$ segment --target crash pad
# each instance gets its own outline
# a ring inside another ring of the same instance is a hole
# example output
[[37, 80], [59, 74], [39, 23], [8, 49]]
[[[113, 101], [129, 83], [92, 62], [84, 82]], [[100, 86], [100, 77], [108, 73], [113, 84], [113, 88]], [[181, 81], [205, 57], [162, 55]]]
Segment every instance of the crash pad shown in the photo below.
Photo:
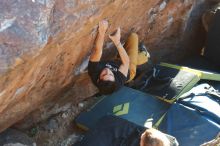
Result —
[[216, 136], [220, 131], [220, 99], [218, 96], [218, 91], [208, 84], [199, 84], [192, 89], [188, 92], [183, 95], [178, 101], [171, 106], [162, 122], [159, 124], [159, 129], [166, 133], [170, 134], [174, 136], [178, 139], [179, 144], [184, 146], [187, 145], [193, 146], [197, 146], [212, 139], [216, 137]]
[[145, 127], [152, 123], [152, 124], [156, 123], [167, 110], [170, 106], [170, 104], [160, 100], [151, 95], [142, 92], [137, 90], [132, 89], [127, 87], [123, 87], [118, 91], [114, 93], [111, 95], [102, 97], [102, 99], [96, 104], [85, 112], [82, 112], [75, 120], [76, 124], [80, 127], [86, 130], [92, 128], [98, 120], [104, 116], [109, 115], [115, 115], [141, 126], [145, 126]]
[[176, 104], [175, 102], [169, 110], [166, 116], [162, 122], [159, 127], [160, 130], [175, 137], [178, 141], [181, 146], [189, 146], [187, 145], [194, 146], [198, 146], [205, 142], [206, 142], [215, 138], [220, 131], [220, 125], [219, 125], [208, 118], [200, 114], [194, 109], [188, 107], [181, 104]]
[[176, 100], [184, 93], [190, 90], [200, 79], [201, 75], [199, 72], [188, 70], [185, 69], [180, 66], [170, 64], [166, 63], [162, 63], [154, 66], [152, 74], [146, 79], [146, 87], [143, 88], [143, 91], [147, 93], [151, 94], [167, 102], [172, 103]]
[[205, 84], [200, 84], [196, 86], [188, 92], [183, 95], [181, 100], [178, 101], [178, 103], [180, 103], [184, 105], [194, 109], [198, 111], [202, 115], [208, 118], [213, 119], [211, 120], [219, 124], [220, 124], [220, 95], [219, 91], [214, 88], [208, 84], [204, 83]]
[[167, 102], [172, 103], [180, 98], [180, 96], [188, 91], [194, 87], [200, 80], [219, 81], [220, 81], [220, 74], [216, 72], [212, 72], [190, 68], [185, 66], [181, 66], [167, 63], [160, 63], [159, 65], [155, 65], [151, 74], [149, 74], [145, 81], [146, 82], [142, 89], [145, 92], [153, 95]]

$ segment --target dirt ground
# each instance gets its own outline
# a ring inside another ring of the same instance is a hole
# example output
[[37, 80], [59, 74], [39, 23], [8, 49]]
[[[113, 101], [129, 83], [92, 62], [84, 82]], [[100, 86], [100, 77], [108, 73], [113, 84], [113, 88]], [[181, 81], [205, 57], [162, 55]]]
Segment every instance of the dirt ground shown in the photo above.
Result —
[[74, 144], [81, 136], [85, 132], [78, 128], [74, 122], [74, 118], [81, 112], [85, 110], [93, 104], [98, 100], [97, 97], [90, 97], [85, 100], [80, 102], [80, 103], [73, 105], [66, 111], [58, 114], [54, 116], [49, 119], [38, 124], [25, 132], [35, 140], [37, 145], [42, 146], [68, 146]]

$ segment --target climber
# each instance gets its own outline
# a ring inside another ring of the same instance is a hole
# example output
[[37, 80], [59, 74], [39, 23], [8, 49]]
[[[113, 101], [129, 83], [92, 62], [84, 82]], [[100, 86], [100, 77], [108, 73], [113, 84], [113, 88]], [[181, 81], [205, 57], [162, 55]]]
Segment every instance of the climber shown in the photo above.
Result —
[[95, 43], [95, 47], [93, 49], [90, 59], [88, 67], [88, 72], [91, 78], [93, 83], [98, 87], [101, 94], [110, 94], [115, 91], [119, 89], [121, 87], [127, 82], [131, 81], [135, 77], [136, 73], [136, 67], [147, 62], [149, 57], [150, 57], [148, 52], [147, 51], [144, 46], [139, 49], [138, 48], [138, 37], [136, 33], [132, 33], [128, 38], [126, 43], [125, 44], [125, 49], [124, 47], [120, 41], [121, 36], [121, 32], [119, 27], [114, 35], [109, 35], [109, 37], [113, 42], [117, 49], [120, 57], [120, 62], [122, 63], [118, 63], [115, 61], [100, 61], [102, 54], [103, 47], [105, 34], [108, 28], [108, 22], [104, 20], [99, 22], [98, 34], [97, 35]]

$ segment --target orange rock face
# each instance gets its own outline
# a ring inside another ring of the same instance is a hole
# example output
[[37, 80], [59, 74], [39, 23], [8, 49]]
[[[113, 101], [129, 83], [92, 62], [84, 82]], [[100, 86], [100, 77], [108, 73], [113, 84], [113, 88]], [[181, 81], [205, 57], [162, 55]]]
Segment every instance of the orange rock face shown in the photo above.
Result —
[[[0, 0], [0, 132], [13, 124], [22, 119], [30, 113], [38, 108], [44, 103], [46, 103], [55, 98], [72, 85], [81, 73], [85, 72], [87, 65], [89, 55], [92, 49], [98, 22], [103, 19], [107, 19], [110, 23], [110, 27], [107, 33], [112, 33], [119, 25], [122, 29], [122, 35], [124, 40], [131, 31], [136, 31], [139, 35], [141, 40], [145, 42], [150, 50], [152, 58], [155, 62], [162, 60], [174, 61], [178, 61], [202, 48], [204, 41], [204, 30], [201, 24], [201, 16], [203, 12], [210, 4], [209, 0], [176, 0], [174, 1], [164, 0], [84, 0]], [[76, 91], [91, 90], [81, 95], [79, 91], [75, 96], [78, 97], [90, 96], [96, 91], [87, 86], [92, 82], [82, 80], [77, 87]], [[110, 48], [112, 44], [106, 37], [106, 48]], [[104, 53], [110, 50], [105, 49]]]

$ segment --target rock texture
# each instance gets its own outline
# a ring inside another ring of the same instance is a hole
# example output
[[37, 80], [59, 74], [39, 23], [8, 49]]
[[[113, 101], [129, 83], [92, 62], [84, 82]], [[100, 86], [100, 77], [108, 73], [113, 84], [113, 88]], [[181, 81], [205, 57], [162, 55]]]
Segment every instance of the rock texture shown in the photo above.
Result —
[[14, 129], [10, 129], [10, 128], [0, 134], [0, 145], [3, 146], [36, 146], [36, 144], [33, 139], [26, 135], [26, 134], [21, 132]]
[[[201, 23], [201, 15], [207, 9], [216, 1], [210, 0], [143, 0], [51, 0], [1, 0], [0, 3], [0, 116], [0, 132], [23, 118], [36, 109], [40, 110], [42, 104], [50, 103], [51, 99], [61, 100], [59, 95], [72, 86], [77, 85], [75, 91], [91, 91], [87, 92], [77, 92], [73, 98], [90, 96], [96, 92], [89, 81], [76, 84], [76, 81], [81, 74], [85, 72], [87, 65], [89, 53], [92, 48], [94, 39], [96, 34], [97, 24], [101, 19], [108, 19], [111, 25], [107, 33], [111, 33], [119, 25], [122, 29], [122, 35], [124, 40], [131, 30], [138, 32], [140, 39], [144, 41], [150, 49], [151, 55], [155, 62], [163, 60], [170, 61], [177, 61], [189, 55], [199, 52], [204, 43], [205, 33]], [[106, 38], [106, 46], [105, 53], [113, 51], [109, 49], [113, 45]]]

